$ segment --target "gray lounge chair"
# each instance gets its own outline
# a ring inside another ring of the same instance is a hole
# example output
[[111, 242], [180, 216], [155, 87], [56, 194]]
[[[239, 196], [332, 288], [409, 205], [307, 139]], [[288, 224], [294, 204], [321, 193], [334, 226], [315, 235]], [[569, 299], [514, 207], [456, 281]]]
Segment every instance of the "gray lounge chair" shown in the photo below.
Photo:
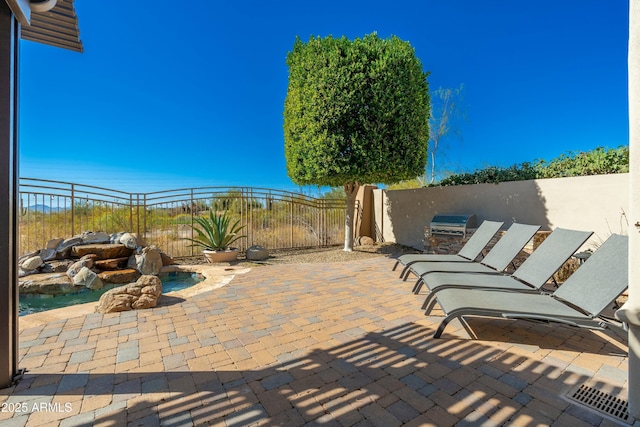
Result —
[[502, 272], [532, 238], [541, 226], [514, 223], [480, 262], [471, 262], [467, 263], [453, 262], [416, 262], [410, 266], [410, 271], [418, 278], [412, 291], [417, 294], [423, 285], [425, 275], [436, 272], [465, 272], [488, 273], [497, 274]]
[[391, 271], [395, 271], [399, 264], [405, 265], [400, 275], [401, 278], [405, 277], [408, 273], [409, 266], [416, 262], [472, 262], [476, 260], [493, 237], [504, 223], [500, 222], [485, 220], [460, 250], [457, 254], [409, 254], [400, 256]]
[[510, 275], [493, 275], [470, 273], [457, 273], [437, 272], [424, 276], [423, 281], [430, 292], [422, 306], [423, 310], [434, 303], [434, 298], [437, 292], [449, 288], [466, 289], [483, 288], [494, 288], [527, 292], [540, 292], [541, 288], [566, 261], [583, 245], [593, 233], [556, 228], [522, 264], [519, 268]]
[[502, 290], [454, 289], [443, 289], [437, 293], [436, 300], [446, 315], [433, 336], [438, 339], [450, 321], [456, 318], [460, 319], [464, 327], [470, 330], [463, 316], [474, 316], [497, 317], [557, 323], [577, 327], [596, 329], [604, 329], [609, 325], [605, 320], [598, 317], [628, 287], [628, 236], [611, 235], [586, 262], [582, 265], [552, 294], [542, 294], [511, 292]]

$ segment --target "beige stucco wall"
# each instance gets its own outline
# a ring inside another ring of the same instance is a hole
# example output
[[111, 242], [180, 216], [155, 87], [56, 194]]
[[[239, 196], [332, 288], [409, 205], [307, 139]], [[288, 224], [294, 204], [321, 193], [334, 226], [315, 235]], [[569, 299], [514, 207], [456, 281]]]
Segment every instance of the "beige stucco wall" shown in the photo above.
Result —
[[374, 189], [374, 208], [375, 226], [379, 236], [388, 242], [395, 242], [422, 249], [424, 230], [436, 213], [475, 213], [479, 222], [486, 219], [505, 221], [506, 225], [516, 222], [542, 225], [543, 230], [552, 230], [557, 227], [594, 231], [594, 236], [589, 243], [605, 239], [611, 233], [627, 232], [627, 222], [622, 213], [628, 213], [628, 174], [617, 174], [580, 177], [547, 179], [501, 183], [386, 191]]

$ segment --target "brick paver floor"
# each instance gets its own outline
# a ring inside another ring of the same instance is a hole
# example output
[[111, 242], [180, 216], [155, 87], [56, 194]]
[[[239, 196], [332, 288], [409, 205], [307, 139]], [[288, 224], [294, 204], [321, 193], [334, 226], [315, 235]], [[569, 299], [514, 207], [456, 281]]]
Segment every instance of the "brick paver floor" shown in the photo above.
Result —
[[143, 311], [108, 314], [91, 314], [23, 329], [20, 335], [20, 367], [28, 370], [22, 381], [11, 389], [0, 390], [0, 426], [103, 426], [278, 425], [377, 426], [424, 425], [535, 426], [539, 425], [596, 426], [617, 425], [615, 420], [563, 398], [568, 391], [581, 383], [626, 399], [627, 362], [625, 341], [612, 332], [597, 332], [500, 319], [471, 318], [468, 323], [478, 338], [473, 340], [459, 323], [453, 321], [440, 340], [431, 338], [441, 318], [437, 309], [427, 318], [419, 308], [425, 297], [411, 294], [412, 282], [402, 282], [391, 268], [395, 261], [382, 257], [355, 262], [257, 267], [221, 288], [186, 298], [169, 297], [159, 307]]

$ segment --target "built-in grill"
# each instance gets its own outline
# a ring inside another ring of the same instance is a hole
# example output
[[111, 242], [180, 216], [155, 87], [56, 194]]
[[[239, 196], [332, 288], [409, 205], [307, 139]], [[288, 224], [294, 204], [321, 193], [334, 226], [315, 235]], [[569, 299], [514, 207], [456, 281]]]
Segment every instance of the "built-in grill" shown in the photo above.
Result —
[[445, 235], [465, 237], [468, 229], [476, 227], [477, 223], [475, 214], [436, 214], [433, 218], [430, 224], [430, 234], [435, 235]]

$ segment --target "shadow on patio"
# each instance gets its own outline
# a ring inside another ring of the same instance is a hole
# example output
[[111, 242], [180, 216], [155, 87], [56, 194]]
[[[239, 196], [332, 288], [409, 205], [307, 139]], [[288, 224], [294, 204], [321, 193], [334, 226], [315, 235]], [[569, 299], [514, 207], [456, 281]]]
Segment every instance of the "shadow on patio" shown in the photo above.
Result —
[[[434, 327], [408, 322], [381, 332], [369, 332], [361, 338], [348, 341], [327, 350], [313, 350], [263, 369], [249, 370], [167, 370], [163, 372], [145, 372], [143, 366], [136, 372], [108, 374], [95, 373], [27, 374], [6, 402], [71, 402], [72, 411], [68, 413], [31, 413], [29, 424], [66, 418], [60, 425], [193, 425], [207, 424], [243, 426], [255, 423], [266, 425], [303, 425], [309, 422], [320, 425], [354, 425], [364, 421], [371, 425], [492, 425], [511, 424], [521, 426], [548, 425], [605, 425], [607, 421], [598, 413], [571, 403], [561, 397], [574, 386], [590, 381], [593, 375], [587, 368], [570, 367], [569, 353], [593, 351], [585, 360], [619, 356], [621, 363], [626, 357], [624, 350], [589, 331], [543, 326], [518, 322], [517, 328], [529, 325], [525, 338], [505, 351], [504, 345], [473, 340], [433, 339]], [[617, 386], [613, 373], [610, 381], [589, 384], [614, 395], [622, 392], [625, 379], [621, 374]], [[496, 336], [508, 329], [512, 321], [498, 321], [492, 333], [493, 320], [477, 319], [486, 333]], [[561, 337], [545, 355], [532, 357], [538, 344], [547, 341], [551, 335]], [[111, 400], [108, 405], [97, 409], [97, 401]], [[27, 416], [16, 416], [13, 421], [26, 420]]]

